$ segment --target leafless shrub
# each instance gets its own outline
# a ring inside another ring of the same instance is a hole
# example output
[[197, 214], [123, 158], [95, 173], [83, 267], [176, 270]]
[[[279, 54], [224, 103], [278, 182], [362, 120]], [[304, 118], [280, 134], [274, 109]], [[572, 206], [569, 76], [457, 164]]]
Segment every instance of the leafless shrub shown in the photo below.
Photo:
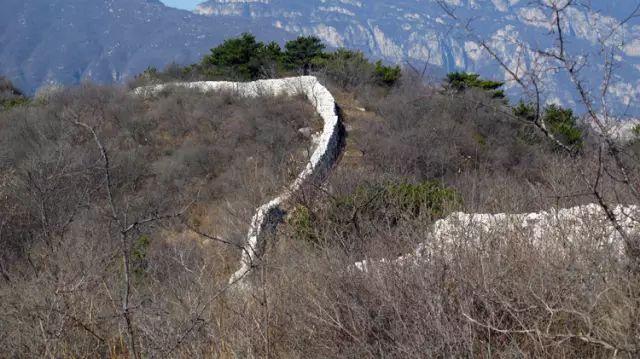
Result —
[[[529, 123], [518, 122], [505, 103], [475, 90], [456, 95], [409, 80], [392, 89], [365, 89], [367, 111], [349, 109], [346, 125], [353, 125], [346, 143], [363, 151], [358, 161], [339, 164], [325, 184], [313, 183], [296, 197], [286, 223], [279, 227], [257, 268], [255, 291], [238, 293], [225, 282], [241, 254], [236, 245], [246, 232], [253, 209], [293, 179], [309, 155], [308, 141], [298, 128], [320, 126], [309, 105], [300, 98], [242, 99], [230, 93], [206, 94], [177, 88], [144, 101], [120, 89], [87, 85], [53, 94], [45, 103], [17, 108], [0, 115], [0, 169], [0, 326], [5, 330], [0, 342], [10, 356], [135, 356], [131, 348], [148, 357], [497, 357], [638, 357], [640, 282], [627, 261], [600, 243], [603, 231], [600, 221], [591, 223], [576, 241], [567, 241], [560, 227], [539, 246], [532, 246], [526, 235], [517, 231], [494, 231], [478, 238], [458, 237], [454, 241], [429, 235], [432, 221], [455, 209], [488, 212], [521, 212], [591, 203], [594, 194], [582, 179], [599, 177], [599, 192], [607, 202], [631, 203], [628, 186], [602, 174], [604, 166], [616, 165], [611, 158], [601, 154], [598, 141], [588, 140], [582, 153], [567, 155]], [[427, 182], [455, 192], [445, 203], [412, 205], [378, 197], [376, 190], [402, 185], [413, 190]], [[420, 243], [453, 251], [437, 252], [417, 265], [375, 267], [364, 273], [353, 268], [354, 261], [395, 257], [412, 251]], [[123, 319], [122, 292], [129, 283], [129, 323]], [[150, 218], [155, 220], [132, 226], [122, 242], [122, 222], [137, 223]], [[182, 218], [159, 218], [172, 213], [194, 202]], [[105, 152], [109, 158], [110, 186], [105, 176]]]
[[[300, 127], [317, 126], [313, 109], [300, 98], [239, 99], [231, 94], [203, 94], [192, 91], [175, 91], [147, 101], [130, 95], [124, 89], [87, 84], [53, 93], [46, 101], [0, 113], [0, 165], [3, 175], [0, 191], [2, 218], [0, 225], [0, 282], [2, 345], [11, 356], [156, 356], [201, 351], [202, 345], [220, 343], [204, 325], [215, 321], [212, 315], [227, 289], [226, 279], [235, 261], [233, 241], [245, 235], [252, 208], [289, 183], [291, 173], [305, 165], [306, 138], [297, 133]], [[192, 230], [226, 235], [225, 245], [205, 241]], [[211, 214], [227, 218], [217, 221]]]

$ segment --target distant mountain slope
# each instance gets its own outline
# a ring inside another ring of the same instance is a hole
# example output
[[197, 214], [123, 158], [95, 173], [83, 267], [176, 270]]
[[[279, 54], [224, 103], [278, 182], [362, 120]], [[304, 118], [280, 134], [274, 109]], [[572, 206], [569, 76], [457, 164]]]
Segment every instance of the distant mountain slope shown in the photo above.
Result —
[[[435, 0], [210, 0], [199, 5], [194, 12], [218, 19], [257, 19], [270, 21], [272, 27], [286, 30], [298, 34], [314, 34], [334, 47], [358, 48], [371, 55], [395, 62], [427, 62], [435, 67], [430, 72], [441, 76], [446, 72], [457, 70], [474, 71], [495, 79], [507, 79], [505, 72], [482, 50], [459, 31], [452, 29], [450, 20]], [[529, 44], [549, 46], [543, 37], [547, 32], [551, 18], [537, 11], [529, 0], [445, 0], [462, 18], [474, 18], [473, 26], [480, 37], [491, 42], [508, 64], [522, 61], [530, 66], [533, 57], [531, 53], [520, 53], [510, 39], [517, 39]], [[607, 29], [605, 24], [613, 18], [621, 19], [634, 9], [638, 1], [589, 0], [579, 2], [591, 4], [592, 12], [580, 6], [569, 10], [567, 45], [576, 52], [589, 53], [593, 64], [602, 57], [597, 46], [598, 35]], [[640, 110], [640, 18], [634, 18], [620, 31], [619, 42], [625, 44], [616, 53], [618, 77], [613, 79], [611, 94], [618, 106], [637, 116]], [[549, 102], [559, 102], [569, 105], [575, 105], [575, 94], [566, 78], [549, 74], [544, 84]], [[602, 78], [602, 67], [594, 65], [584, 72], [594, 91], [598, 91], [596, 81]]]
[[42, 84], [49, 83], [73, 84], [88, 79], [103, 83], [117, 82], [140, 72], [149, 66], [163, 66], [171, 62], [188, 63], [197, 61], [203, 54], [226, 38], [248, 31], [256, 33], [260, 38], [281, 41], [291, 36], [282, 31], [259, 21], [238, 19], [218, 19], [214, 21], [192, 13], [167, 7], [155, 0], [4, 0], [0, 14], [0, 73], [5, 75], [26, 92], [32, 92]]
[[[156, 0], [4, 0], [0, 14], [0, 71], [26, 92], [32, 92], [43, 83], [52, 82], [71, 84], [87, 79], [108, 83], [120, 81], [143, 70], [149, 65], [161, 67], [173, 61], [184, 64], [193, 62], [224, 39], [245, 32], [252, 32], [262, 40], [282, 40], [300, 35], [317, 35], [330, 47], [345, 47], [362, 50], [371, 56], [398, 63], [430, 63], [430, 76], [438, 78], [453, 70], [473, 71], [497, 80], [507, 80], [508, 76], [489, 56], [459, 30], [452, 29], [450, 21], [434, 0], [211, 0], [200, 4], [193, 13], [166, 7]], [[462, 17], [474, 19], [473, 27], [481, 38], [490, 42], [507, 63], [531, 67], [535, 61], [532, 52], [520, 51], [513, 39], [545, 48], [552, 45], [545, 36], [549, 31], [551, 16], [539, 13], [528, 0], [445, 0]], [[567, 46], [570, 51], [589, 54], [590, 64], [582, 73], [595, 93], [603, 73], [597, 41], [611, 19], [626, 16], [640, 0], [583, 0], [592, 5], [593, 12], [581, 7], [571, 8], [566, 25]], [[630, 20], [613, 40], [620, 44], [614, 55], [617, 76], [612, 79], [609, 95], [616, 107], [627, 115], [640, 117], [640, 16]], [[542, 78], [545, 100], [571, 106], [576, 105], [576, 94], [567, 78], [550, 72]], [[517, 99], [520, 95], [512, 88], [508, 93]]]

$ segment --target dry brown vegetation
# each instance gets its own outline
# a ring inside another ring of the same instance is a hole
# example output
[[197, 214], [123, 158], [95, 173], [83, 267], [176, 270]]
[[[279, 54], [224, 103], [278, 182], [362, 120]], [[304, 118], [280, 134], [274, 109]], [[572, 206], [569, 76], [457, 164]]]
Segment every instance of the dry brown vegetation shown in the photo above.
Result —
[[[252, 273], [253, 288], [246, 293], [226, 284], [229, 272], [234, 270], [240, 251], [234, 246], [245, 235], [253, 208], [288, 183], [301, 167], [309, 140], [298, 133], [298, 128], [319, 125], [311, 107], [299, 98], [238, 99], [230, 94], [208, 96], [186, 91], [168, 92], [146, 102], [117, 89], [87, 86], [62, 92], [46, 102], [0, 113], [1, 231], [0, 326], [5, 334], [0, 340], [7, 356], [80, 357], [362, 358], [489, 357], [637, 357], [640, 347], [640, 273], [627, 260], [599, 245], [598, 229], [577, 244], [550, 235], [544, 246], [532, 247], [522, 233], [500, 233], [472, 242], [460, 237], [456, 252], [437, 255], [417, 266], [382, 266], [365, 273], [353, 269], [353, 263], [364, 258], [394, 258], [428, 239], [435, 247], [441, 239], [428, 237], [430, 223], [454, 209], [477, 212], [518, 212], [576, 205], [595, 201], [580, 174], [597, 174], [602, 154], [587, 135], [585, 148], [578, 157], [567, 156], [527, 123], [515, 117], [505, 102], [479, 90], [455, 94], [406, 78], [401, 85], [388, 89], [357, 81], [349, 88], [330, 76], [326, 80], [340, 103], [347, 131], [346, 152], [326, 184], [305, 189], [287, 218], [269, 240], [266, 255]], [[89, 130], [76, 123], [83, 123], [95, 130], [111, 158], [114, 217], [110, 213], [103, 158]], [[605, 178], [599, 185], [609, 200], [629, 204], [628, 188]], [[123, 279], [122, 236], [126, 240], [132, 275], [128, 287]], [[122, 235], [121, 224], [159, 217]], [[128, 291], [129, 305], [122, 309]]]
[[[613, 160], [602, 153], [589, 132], [585, 128], [585, 146], [579, 156], [569, 157], [531, 125], [512, 115], [504, 101], [492, 99], [489, 93], [473, 90], [457, 95], [407, 81], [403, 85], [377, 98], [368, 95], [344, 106], [351, 153], [362, 153], [358, 160], [339, 166], [329, 182], [330, 193], [325, 192], [315, 201], [300, 201], [302, 216], [293, 215], [274, 249], [266, 272], [273, 275], [261, 284], [272, 291], [270, 313], [284, 313], [295, 318], [282, 324], [285, 333], [274, 334], [274, 339], [285, 335], [290, 345], [282, 356], [304, 357], [312, 352], [314, 357], [588, 357], [637, 357], [640, 342], [639, 279], [632, 252], [624, 259], [602, 244], [602, 229], [608, 221], [596, 223], [580, 241], [568, 242], [566, 231], [548, 235], [541, 247], [532, 247], [525, 233], [498, 231], [483, 238], [458, 238], [454, 253], [443, 253], [415, 266], [382, 266], [364, 274], [347, 270], [348, 264], [363, 258], [394, 258], [427, 240], [432, 248], [444, 247], [445, 239], [428, 236], [431, 221], [451, 209], [462, 209], [468, 212], [525, 212], [597, 202], [582, 175], [595, 179], [603, 161], [611, 169]], [[455, 199], [445, 198], [440, 209], [433, 211], [438, 197], [431, 193], [431, 202], [418, 202], [419, 212], [414, 208], [415, 197], [398, 196], [395, 200], [380, 200], [381, 196], [401, 192], [389, 190], [389, 183], [418, 184], [433, 180], [459, 194]], [[629, 188], [609, 178], [601, 178], [598, 189], [613, 203], [635, 204]], [[635, 156], [632, 144], [623, 152], [636, 176]], [[297, 253], [293, 260], [278, 254]], [[301, 333], [310, 333], [307, 340], [300, 339]], [[357, 107], [364, 106], [370, 111], [363, 113]]]
[[[206, 279], [226, 276], [238, 253], [232, 251], [243, 237], [254, 208], [277, 192], [294, 178], [307, 161], [309, 140], [297, 129], [322, 125], [312, 107], [302, 98], [241, 99], [230, 93], [206, 94], [184, 90], [173, 90], [146, 101], [121, 89], [86, 85], [56, 93], [47, 100], [30, 106], [22, 106], [0, 113], [2, 183], [1, 192], [2, 222], [1, 228], [2, 314], [0, 321], [3, 331], [2, 346], [14, 355], [83, 356], [90, 354], [115, 355], [128, 345], [120, 342], [128, 328], [121, 327], [123, 292], [128, 290], [135, 336], [142, 344], [167, 349], [157, 337], [180, 329], [162, 324], [169, 318], [157, 317], [158, 311], [173, 312], [172, 306], [197, 293], [165, 285], [189, 285], [184, 275], [194, 269], [207, 271]], [[205, 231], [223, 238], [229, 248], [215, 255], [194, 231]], [[122, 239], [132, 278], [123, 281]], [[142, 312], [148, 310], [150, 323], [139, 326]], [[188, 322], [187, 317], [176, 312], [175, 319]], [[181, 298], [172, 298], [170, 292], [176, 292]], [[215, 290], [215, 286], [205, 285], [206, 290]], [[145, 332], [154, 333], [147, 340]]]

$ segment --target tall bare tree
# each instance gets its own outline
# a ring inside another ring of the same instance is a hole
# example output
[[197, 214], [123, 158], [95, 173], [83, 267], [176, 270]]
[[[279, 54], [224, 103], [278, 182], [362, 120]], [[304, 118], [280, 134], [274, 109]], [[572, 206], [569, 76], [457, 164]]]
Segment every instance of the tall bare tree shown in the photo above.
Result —
[[[186, 212], [193, 202], [177, 211], [162, 214], [157, 210], [150, 210], [150, 214], [145, 217], [131, 219], [129, 215], [129, 209], [127, 205], [119, 206], [115, 198], [115, 188], [112, 176], [112, 169], [108, 150], [101, 140], [96, 128], [82, 121], [82, 116], [77, 112], [68, 108], [64, 115], [75, 125], [85, 129], [92, 137], [103, 161], [102, 167], [104, 179], [103, 183], [108, 205], [109, 216], [116, 229], [120, 242], [120, 248], [123, 267], [123, 290], [121, 302], [121, 314], [126, 326], [131, 353], [134, 358], [139, 358], [140, 354], [137, 348], [136, 336], [133, 321], [133, 316], [131, 302], [131, 291], [132, 287], [131, 280], [132, 275], [131, 254], [131, 241], [130, 234], [141, 227], [159, 221], [179, 217]], [[89, 111], [94, 116], [100, 116], [99, 112]], [[93, 118], [93, 122], [100, 123], [99, 119]]]
[[[582, 175], [584, 182], [616, 230], [624, 240], [628, 254], [636, 270], [640, 270], [640, 240], [634, 237], [622, 226], [614, 209], [615, 203], [606, 197], [603, 185], [603, 176], [624, 186], [633, 197], [635, 202], [640, 202], [639, 181], [635, 170], [640, 163], [634, 155], [626, 151], [624, 144], [617, 140], [614, 123], [625, 116], [615, 110], [610, 94], [612, 83], [619, 65], [619, 54], [625, 45], [624, 33], [630, 21], [640, 16], [640, 1], [630, 6], [628, 14], [621, 18], [608, 17], [605, 23], [588, 1], [574, 0], [534, 0], [529, 3], [542, 16], [525, 20], [541, 25], [540, 37], [548, 46], [533, 45], [515, 36], [506, 36], [502, 39], [515, 49], [515, 57], [508, 58], [501, 53], [492, 39], [482, 37], [475, 27], [477, 19], [460, 15], [459, 8], [444, 0], [435, 0], [443, 12], [451, 21], [451, 27], [476, 44], [505, 72], [508, 80], [516, 85], [533, 105], [534, 111], [532, 122], [543, 134], [571, 156], [577, 155], [573, 148], [553, 134], [544, 119], [543, 112], [548, 94], [545, 89], [545, 81], [549, 81], [552, 74], [564, 76], [570, 80], [577, 98], [577, 104], [584, 112], [583, 120], [595, 129], [600, 148], [596, 156], [598, 165], [595, 173], [588, 173], [584, 168]], [[577, 11], [586, 12], [591, 20], [590, 26], [596, 37], [597, 48], [578, 52], [571, 49], [567, 35], [572, 20], [571, 13]], [[587, 68], [595, 66], [602, 71], [602, 77], [596, 87], [588, 82], [585, 73]]]

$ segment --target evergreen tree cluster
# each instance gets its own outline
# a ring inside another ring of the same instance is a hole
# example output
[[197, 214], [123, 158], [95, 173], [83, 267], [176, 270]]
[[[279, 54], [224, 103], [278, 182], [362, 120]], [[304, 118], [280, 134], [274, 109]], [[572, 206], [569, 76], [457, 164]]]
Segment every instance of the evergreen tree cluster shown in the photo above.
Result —
[[23, 105], [29, 102], [28, 98], [18, 89], [14, 86], [12, 82], [4, 77], [0, 76], [0, 110], [7, 109], [17, 106]]
[[[571, 148], [578, 150], [583, 146], [584, 140], [584, 134], [578, 123], [578, 119], [571, 109], [567, 109], [555, 104], [550, 104], [541, 109], [539, 117], [544, 123], [548, 130], [557, 140]], [[463, 72], [452, 72], [446, 75], [445, 86], [458, 93], [466, 91], [470, 89], [477, 89], [487, 92], [491, 98], [506, 101], [504, 90], [501, 88], [505, 83], [481, 78], [479, 74]], [[513, 114], [529, 123], [536, 121], [536, 110], [534, 105], [520, 101], [518, 104], [512, 107]], [[530, 141], [529, 136], [523, 136], [523, 140]]]
[[447, 82], [451, 88], [457, 91], [462, 91], [471, 88], [476, 88], [492, 92], [493, 98], [504, 98], [505, 96], [504, 91], [498, 88], [503, 87], [504, 83], [490, 80], [482, 79], [478, 74], [463, 72], [452, 72], [447, 75]]
[[302, 36], [287, 42], [283, 48], [276, 42], [265, 43], [258, 41], [254, 35], [245, 33], [238, 37], [226, 40], [220, 45], [214, 48], [198, 63], [183, 67], [175, 64], [170, 65], [163, 71], [159, 71], [155, 68], [149, 68], [139, 76], [140, 79], [160, 82], [175, 79], [187, 80], [193, 79], [250, 81], [260, 79], [302, 74], [307, 76], [312, 72], [325, 72], [338, 82], [350, 83], [355, 82], [347, 77], [354, 76], [381, 86], [390, 87], [397, 83], [401, 76], [400, 66], [386, 66], [382, 61], [370, 62], [361, 52], [344, 49], [340, 49], [330, 52], [326, 51], [326, 46], [319, 38], [312, 36]]

